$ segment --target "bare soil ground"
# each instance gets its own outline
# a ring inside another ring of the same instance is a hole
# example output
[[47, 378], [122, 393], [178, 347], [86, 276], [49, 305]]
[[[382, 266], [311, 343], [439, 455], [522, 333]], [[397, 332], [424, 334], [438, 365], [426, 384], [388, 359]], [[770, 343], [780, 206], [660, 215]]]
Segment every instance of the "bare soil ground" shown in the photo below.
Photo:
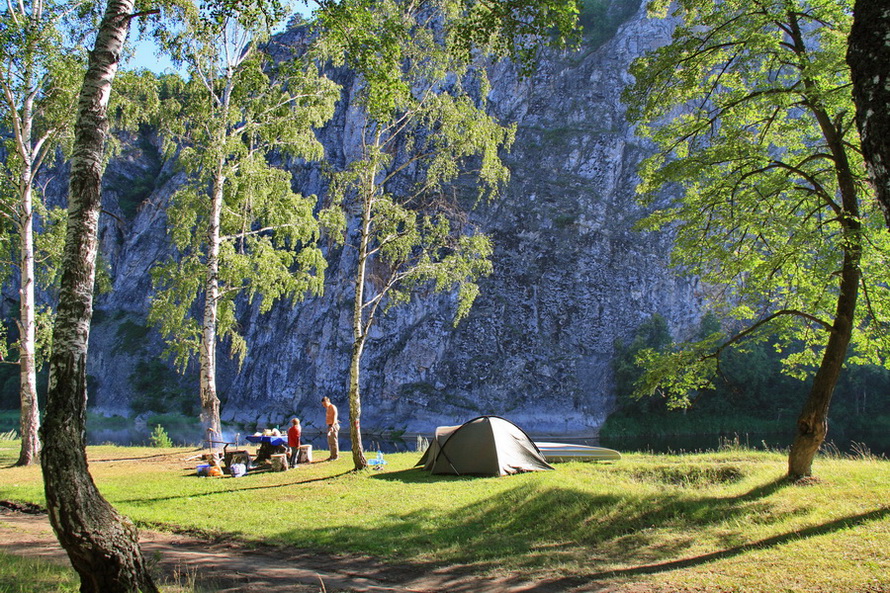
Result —
[[[161, 583], [179, 584], [194, 582], [200, 590], [221, 593], [309, 593], [328, 592], [481, 593], [554, 593], [566, 591], [610, 593], [632, 593], [636, 588], [615, 589], [596, 583], [562, 580], [558, 582], [528, 582], [518, 576], [482, 578], [459, 566], [444, 567], [400, 566], [379, 563], [368, 557], [322, 555], [307, 550], [253, 548], [237, 542], [207, 540], [188, 535], [140, 530], [142, 551], [152, 564]], [[0, 551], [67, 564], [67, 558], [51, 529], [47, 515], [38, 509], [6, 504], [0, 507]]]

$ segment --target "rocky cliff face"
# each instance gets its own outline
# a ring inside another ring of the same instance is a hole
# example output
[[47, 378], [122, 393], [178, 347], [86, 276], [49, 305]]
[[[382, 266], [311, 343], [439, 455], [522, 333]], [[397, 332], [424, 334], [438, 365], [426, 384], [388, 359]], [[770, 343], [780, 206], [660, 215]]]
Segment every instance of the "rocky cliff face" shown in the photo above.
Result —
[[[624, 338], [653, 313], [661, 313], [679, 335], [696, 326], [699, 317], [695, 284], [677, 277], [666, 267], [669, 237], [632, 230], [642, 213], [634, 202], [635, 167], [646, 151], [624, 120], [620, 98], [630, 60], [668, 37], [667, 24], [646, 20], [641, 8], [605, 44], [566, 54], [549, 53], [534, 76], [521, 80], [507, 63], [493, 68], [490, 100], [498, 116], [519, 126], [515, 149], [506, 157], [513, 178], [502, 198], [473, 212], [474, 219], [495, 239], [494, 273], [482, 283], [482, 292], [469, 318], [452, 328], [453, 298], [439, 295], [420, 298], [383, 316], [372, 336], [365, 359], [363, 427], [427, 432], [442, 424], [456, 424], [481, 414], [499, 414], [538, 434], [592, 434], [614, 406], [611, 363], [616, 338]], [[99, 298], [91, 346], [91, 393], [97, 407], [107, 412], [125, 411], [136, 398], [170, 398], [182, 393], [198, 394], [196, 372], [180, 378], [157, 359], [163, 347], [155, 332], [144, 327], [150, 288], [149, 267], [167, 252], [163, 207], [179, 181], [170, 164], [160, 161], [154, 144], [145, 139], [133, 143], [108, 171], [106, 205], [112, 214], [103, 230], [103, 252], [112, 272], [113, 290]], [[322, 424], [319, 399], [326, 394], [346, 412], [347, 363], [351, 341], [349, 271], [353, 268], [349, 250], [331, 250], [325, 296], [298, 303], [279, 304], [265, 315], [244, 307], [242, 321], [250, 350], [240, 371], [223, 355], [219, 378], [224, 420], [278, 424], [295, 412], [312, 426]], [[349, 103], [351, 81], [343, 72], [344, 98], [333, 121], [321, 133], [331, 164], [340, 165], [350, 150], [357, 112]], [[305, 193], [324, 193], [319, 167], [302, 163], [293, 167], [298, 188]], [[298, 32], [284, 33], [282, 40], [299, 43]]]

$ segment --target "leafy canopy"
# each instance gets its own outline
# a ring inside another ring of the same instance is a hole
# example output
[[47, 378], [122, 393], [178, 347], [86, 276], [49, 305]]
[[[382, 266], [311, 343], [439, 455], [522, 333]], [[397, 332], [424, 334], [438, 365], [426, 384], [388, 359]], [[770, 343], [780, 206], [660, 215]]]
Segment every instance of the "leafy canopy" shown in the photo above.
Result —
[[207, 235], [214, 221], [212, 200], [222, 198], [218, 235], [218, 331], [220, 338], [230, 338], [233, 353], [243, 356], [246, 345], [238, 333], [235, 313], [236, 295], [245, 293], [249, 301], [259, 297], [261, 313], [267, 311], [279, 298], [300, 299], [306, 292], [321, 293], [326, 263], [316, 244], [319, 233], [314, 196], [302, 196], [291, 189], [291, 174], [269, 162], [271, 158], [319, 159], [324, 153], [312, 130], [330, 119], [338, 93], [336, 85], [319, 74], [315, 63], [305, 56], [274, 63], [267, 53], [270, 26], [286, 14], [278, 2], [203, 2], [185, 13], [185, 28], [160, 35], [175, 61], [187, 65], [190, 79], [183, 81], [174, 75], [163, 78], [160, 93], [170, 155], [176, 153], [180, 168], [189, 176], [186, 185], [173, 196], [167, 213], [169, 233], [179, 255], [157, 267], [152, 273], [157, 291], [150, 316], [168, 337], [178, 362], [184, 365], [201, 341], [201, 323], [192, 317], [192, 305], [206, 287], [208, 259], [213, 240]]
[[[852, 8], [850, 0], [792, 0], [724, 1], [679, 0], [672, 16], [679, 20], [670, 43], [635, 61], [631, 69], [636, 82], [625, 93], [629, 116], [638, 126], [638, 133], [652, 140], [659, 150], [640, 166], [639, 197], [653, 212], [641, 223], [645, 229], [671, 228], [676, 234], [673, 265], [702, 279], [710, 304], [729, 328], [754, 341], [775, 333], [783, 344], [798, 339], [805, 347], [785, 355], [786, 372], [805, 377], [820, 360], [838, 303], [838, 273], [847, 257], [860, 262], [866, 306], [859, 307], [855, 322], [853, 362], [886, 363], [888, 292], [884, 282], [890, 246], [871, 198], [853, 122], [849, 75], [844, 59]], [[723, 343], [718, 334], [664, 353], [647, 350], [641, 355], [649, 370], [639, 384], [642, 394], [664, 389], [681, 398], [691, 390], [709, 386]], [[650, 2], [650, 11], [666, 13], [669, 1]], [[838, 172], [847, 167], [849, 179]]]
[[360, 155], [332, 177], [331, 198], [346, 208], [356, 202], [365, 212], [368, 257], [378, 261], [376, 294], [367, 301], [369, 326], [379, 303], [391, 306], [409, 301], [423, 285], [438, 291], [457, 290], [456, 321], [467, 314], [479, 290], [475, 280], [491, 271], [489, 238], [472, 230], [463, 209], [469, 198], [458, 182], [462, 175], [472, 175], [477, 188], [475, 199], [494, 197], [510, 177], [497, 152], [512, 145], [516, 126], [503, 126], [484, 111], [489, 85], [484, 69], [470, 62], [471, 56], [453, 43], [447, 32], [462, 3], [447, 1], [428, 3], [420, 11], [407, 3], [390, 0], [375, 2], [371, 11], [363, 0], [339, 2], [317, 13], [319, 25], [324, 31], [329, 55], [339, 55], [361, 76], [356, 99], [364, 109]]

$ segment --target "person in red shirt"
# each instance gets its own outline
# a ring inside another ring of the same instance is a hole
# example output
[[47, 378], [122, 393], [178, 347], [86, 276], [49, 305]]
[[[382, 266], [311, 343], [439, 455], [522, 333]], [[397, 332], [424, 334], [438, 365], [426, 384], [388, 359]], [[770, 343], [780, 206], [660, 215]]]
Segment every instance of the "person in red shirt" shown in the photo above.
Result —
[[290, 455], [289, 464], [292, 468], [297, 465], [300, 446], [301, 432], [300, 420], [297, 418], [292, 418], [292, 426], [287, 430], [288, 444], [290, 448]]

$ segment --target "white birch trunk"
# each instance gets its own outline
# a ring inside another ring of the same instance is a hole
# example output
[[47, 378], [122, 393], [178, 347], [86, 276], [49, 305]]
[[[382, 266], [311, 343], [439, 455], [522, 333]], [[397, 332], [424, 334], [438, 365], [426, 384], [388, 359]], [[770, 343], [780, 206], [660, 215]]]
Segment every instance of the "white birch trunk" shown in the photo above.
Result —
[[111, 88], [128, 31], [135, 0], [108, 0], [80, 94], [70, 175], [68, 226], [62, 262], [59, 301], [53, 335], [54, 343], [49, 368], [49, 384], [46, 415], [42, 431], [43, 448], [41, 460], [48, 514], [54, 530], [81, 580], [80, 593], [158, 593], [140, 549], [136, 527], [104, 499], [96, 487], [88, 470], [84, 440], [87, 397], [86, 384], [86, 366], [98, 243], [98, 222], [101, 209], [100, 184], [104, 168], [104, 149], [108, 130], [107, 109]]
[[[21, 160], [19, 179], [17, 213], [16, 220], [20, 251], [19, 271], [20, 275], [19, 291], [20, 301], [19, 329], [20, 411], [21, 450], [16, 466], [27, 466], [36, 462], [40, 451], [39, 430], [39, 419], [36, 384], [35, 340], [35, 294], [33, 208], [33, 184], [35, 172], [35, 161], [33, 131], [34, 107], [37, 85], [32, 63], [27, 65], [24, 72], [24, 95], [19, 116], [14, 113], [17, 107], [9, 87], [5, 88], [7, 108], [14, 114], [13, 130], [16, 148]], [[43, 2], [33, 2], [31, 15], [26, 16], [23, 6], [19, 18], [28, 19], [32, 28], [38, 27], [42, 18]], [[35, 40], [27, 50], [33, 53]]]
[[23, 466], [31, 465], [37, 461], [40, 449], [39, 432], [39, 417], [37, 399], [35, 349], [35, 286], [32, 189], [31, 170], [29, 166], [24, 166], [21, 177], [21, 196], [19, 218], [20, 250], [20, 318], [18, 322], [19, 328], [20, 399], [21, 409], [20, 421], [21, 435], [21, 453], [16, 465]]
[[370, 238], [372, 195], [367, 195], [362, 201], [362, 219], [360, 229], [360, 238], [357, 259], [355, 281], [355, 294], [353, 306], [353, 344], [350, 364], [349, 387], [350, 435], [354, 468], [358, 470], [366, 468], [368, 464], [363, 452], [360, 423], [361, 407], [360, 384], [360, 375], [361, 359], [366, 338], [367, 328], [364, 319], [364, 290], [367, 272], [368, 249]]
[[220, 224], [223, 201], [223, 186], [226, 178], [219, 172], [213, 180], [207, 237], [207, 250], [204, 309], [200, 353], [200, 397], [202, 409], [201, 420], [204, 427], [212, 430], [219, 434], [221, 429], [220, 408], [215, 378], [219, 287]]

